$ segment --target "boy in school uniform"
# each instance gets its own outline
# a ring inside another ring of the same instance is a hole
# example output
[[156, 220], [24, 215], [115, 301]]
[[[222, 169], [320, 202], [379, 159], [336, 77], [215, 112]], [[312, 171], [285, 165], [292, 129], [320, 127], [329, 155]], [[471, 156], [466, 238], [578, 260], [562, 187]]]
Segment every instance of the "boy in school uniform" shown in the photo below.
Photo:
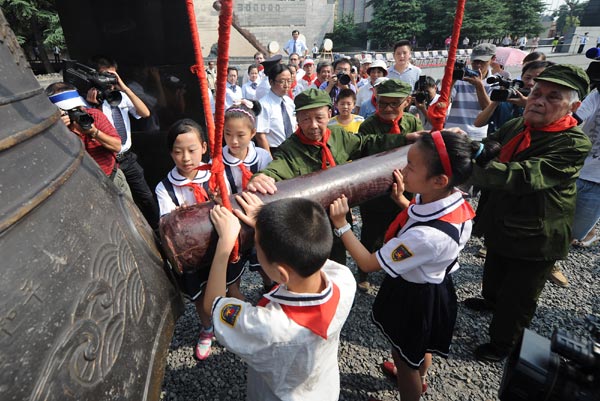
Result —
[[345, 266], [327, 259], [332, 245], [332, 233], [325, 210], [316, 202], [301, 198], [290, 198], [278, 200], [263, 206], [259, 198], [250, 192], [235, 197], [246, 213], [235, 211], [239, 219], [255, 229], [255, 244], [259, 261], [267, 275], [280, 285], [264, 296], [257, 306], [226, 296], [226, 273], [229, 255], [240, 232], [240, 223], [237, 217], [225, 208], [217, 206], [211, 211], [211, 218], [219, 237], [206, 289], [204, 308], [207, 313], [212, 313], [215, 335], [221, 344], [248, 363], [247, 399], [264, 401], [277, 400], [335, 400], [339, 398], [340, 382], [337, 356], [341, 329], [350, 312], [355, 293], [356, 283], [350, 270]]

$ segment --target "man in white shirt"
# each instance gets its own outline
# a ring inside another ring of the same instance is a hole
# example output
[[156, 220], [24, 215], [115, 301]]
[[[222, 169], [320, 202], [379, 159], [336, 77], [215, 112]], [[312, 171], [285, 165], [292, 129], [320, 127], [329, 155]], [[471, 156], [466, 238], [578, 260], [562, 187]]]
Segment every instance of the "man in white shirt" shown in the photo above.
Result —
[[394, 51], [393, 55], [395, 64], [388, 69], [388, 78], [393, 79], [398, 79], [407, 83], [412, 87], [413, 87], [418, 80], [420, 75], [422, 75], [421, 69], [415, 66], [410, 63], [412, 49], [409, 40], [401, 40], [394, 45]]
[[101, 109], [110, 122], [115, 127], [121, 138], [121, 150], [116, 156], [117, 161], [125, 176], [133, 197], [134, 201], [152, 228], [158, 230], [158, 208], [151, 189], [145, 181], [143, 169], [137, 161], [137, 155], [130, 150], [132, 143], [130, 115], [137, 119], [150, 117], [150, 111], [140, 98], [124, 83], [117, 72], [117, 62], [106, 57], [96, 57], [95, 65], [98, 72], [114, 74], [118, 83], [112, 87], [121, 94], [121, 100], [116, 104], [105, 99], [100, 102], [98, 98], [99, 92], [96, 88], [92, 88], [87, 92], [86, 100], [93, 107]]
[[308, 49], [306, 45], [299, 37], [299, 30], [292, 30], [292, 38], [286, 44], [283, 49], [287, 56], [294, 53], [304, 56], [308, 55]]
[[242, 99], [242, 91], [241, 86], [237, 85], [238, 75], [238, 71], [236, 67], [228, 67], [227, 74], [227, 83], [225, 105], [225, 110], [231, 106], [235, 103]]

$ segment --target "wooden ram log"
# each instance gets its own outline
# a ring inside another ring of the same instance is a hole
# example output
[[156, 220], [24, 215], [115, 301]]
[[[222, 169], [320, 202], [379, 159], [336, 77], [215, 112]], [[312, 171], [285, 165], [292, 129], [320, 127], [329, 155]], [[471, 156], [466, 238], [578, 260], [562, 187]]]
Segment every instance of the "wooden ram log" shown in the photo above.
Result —
[[[326, 210], [333, 201], [343, 194], [348, 198], [350, 205], [354, 206], [390, 191], [393, 180], [393, 171], [404, 167], [409, 146], [399, 148], [367, 157], [329, 169], [278, 182], [276, 194], [270, 195], [256, 194], [266, 203], [285, 198], [298, 197], [311, 199], [322, 205]], [[171, 264], [176, 272], [191, 271], [210, 268], [218, 237], [209, 218], [209, 211], [214, 207], [214, 202], [208, 202], [176, 210], [163, 217], [160, 222], [160, 232], [164, 249]], [[243, 223], [240, 235], [240, 251], [249, 250], [253, 245], [253, 230]], [[232, 195], [231, 202], [234, 208], [240, 208]]]

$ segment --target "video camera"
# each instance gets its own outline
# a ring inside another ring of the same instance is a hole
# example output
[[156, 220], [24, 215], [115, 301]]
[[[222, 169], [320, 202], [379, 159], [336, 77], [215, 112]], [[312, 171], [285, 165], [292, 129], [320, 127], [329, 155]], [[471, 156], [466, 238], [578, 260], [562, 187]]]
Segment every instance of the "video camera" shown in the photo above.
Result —
[[512, 352], [505, 365], [499, 392], [500, 401], [540, 401], [544, 400], [561, 401], [600, 401], [600, 317], [589, 315], [586, 319], [586, 327], [590, 335], [589, 339], [578, 339], [564, 329], [555, 329], [551, 341], [529, 330], [525, 330], [521, 343]]
[[67, 112], [71, 122], [77, 122], [82, 129], [87, 131], [87, 130], [91, 129], [92, 125], [94, 122], [94, 118], [89, 114], [85, 111], [78, 108], [75, 108]]
[[116, 106], [122, 101], [122, 96], [120, 92], [112, 89], [112, 85], [116, 85], [118, 82], [115, 75], [107, 72], [99, 72], [92, 68], [72, 60], [64, 60], [65, 65], [63, 69], [63, 81], [75, 86], [82, 97], [85, 98], [90, 88], [95, 88], [98, 90], [97, 99], [101, 104], [105, 99], [111, 106]]
[[429, 93], [427, 89], [429, 86], [427, 82], [427, 76], [421, 75], [415, 85], [415, 90], [411, 95], [417, 103], [424, 103], [424, 102], [428, 103], [432, 100]]
[[339, 83], [343, 85], [347, 85], [351, 82], [351, 78], [350, 75], [343, 73], [337, 73], [336, 76]]
[[492, 76], [487, 78], [486, 82], [494, 86], [503, 88], [501, 89], [493, 89], [490, 94], [490, 100], [500, 102], [504, 102], [511, 98], [518, 98], [517, 92], [521, 93], [524, 96], [529, 96], [530, 90], [524, 87], [524, 82], [520, 80], [516, 79], [511, 81], [506, 80], [499, 76]]
[[453, 81], [462, 80], [466, 77], [479, 77], [481, 73], [477, 70], [474, 70], [467, 67], [465, 62], [459, 60], [455, 62], [454, 69], [452, 77]]

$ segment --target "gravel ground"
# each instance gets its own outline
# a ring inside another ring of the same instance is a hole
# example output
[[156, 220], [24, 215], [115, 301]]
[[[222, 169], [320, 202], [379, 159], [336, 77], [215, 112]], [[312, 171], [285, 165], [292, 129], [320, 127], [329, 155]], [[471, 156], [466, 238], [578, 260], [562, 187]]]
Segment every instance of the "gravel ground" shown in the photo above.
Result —
[[[474, 312], [464, 308], [460, 302], [466, 298], [480, 295], [483, 260], [475, 255], [483, 243], [477, 238], [472, 238], [460, 256], [461, 269], [453, 275], [459, 301], [459, 312], [449, 359], [435, 357], [428, 376], [429, 389], [423, 400], [496, 400], [503, 368], [501, 363], [493, 364], [478, 362], [471, 355], [475, 346], [488, 340], [487, 333], [490, 315]], [[199, 330], [199, 325], [193, 305], [187, 302], [185, 313], [178, 322], [169, 352], [161, 398], [170, 401], [213, 400], [245, 400], [245, 365], [241, 360], [218, 344], [213, 344], [213, 353], [207, 361], [199, 362], [193, 358], [193, 349]], [[371, 289], [366, 293], [357, 291], [354, 307], [342, 331], [339, 358], [341, 381], [340, 400], [365, 400], [370, 396], [385, 400], [400, 400], [394, 384], [382, 375], [379, 366], [385, 359], [391, 358], [389, 345], [369, 319], [371, 305], [385, 274], [379, 272], [370, 275]], [[600, 314], [600, 243], [588, 248], [572, 248], [567, 259], [558, 263], [571, 283], [567, 289], [548, 283], [543, 291], [531, 328], [545, 337], [550, 337], [555, 326], [565, 328], [584, 336], [583, 319], [589, 313]], [[258, 274], [248, 273], [243, 277], [242, 290], [251, 302], [256, 302], [261, 295], [261, 282]], [[356, 272], [356, 265], [348, 258], [350, 268]]]

